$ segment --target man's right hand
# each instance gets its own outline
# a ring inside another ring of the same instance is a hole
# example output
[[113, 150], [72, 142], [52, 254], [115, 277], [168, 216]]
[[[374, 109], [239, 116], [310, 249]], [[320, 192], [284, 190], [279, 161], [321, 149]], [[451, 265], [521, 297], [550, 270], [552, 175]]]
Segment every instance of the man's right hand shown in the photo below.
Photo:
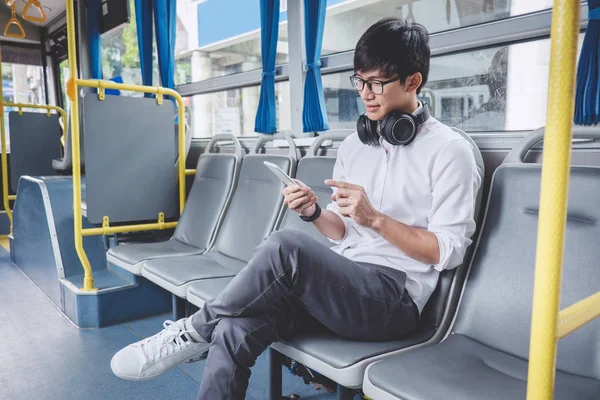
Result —
[[292, 210], [300, 214], [300, 215], [309, 217], [314, 214], [316, 207], [315, 205], [318, 199], [312, 190], [300, 181], [295, 179], [294, 180], [298, 185], [288, 186], [281, 192], [284, 197], [284, 203]]

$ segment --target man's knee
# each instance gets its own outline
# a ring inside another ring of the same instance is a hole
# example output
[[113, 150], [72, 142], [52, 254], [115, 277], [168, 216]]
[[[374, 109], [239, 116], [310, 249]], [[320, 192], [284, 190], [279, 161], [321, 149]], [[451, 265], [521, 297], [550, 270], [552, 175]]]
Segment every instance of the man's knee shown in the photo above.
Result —
[[314, 240], [311, 236], [306, 233], [299, 230], [291, 229], [281, 229], [273, 232], [266, 240], [269, 247], [283, 250], [284, 253], [293, 252], [300, 248], [306, 248], [306, 244]]
[[277, 335], [267, 321], [254, 317], [240, 317], [238, 318], [224, 318], [219, 321], [213, 333], [212, 344], [215, 346], [220, 346], [225, 349], [233, 356], [242, 357], [248, 362], [254, 362], [255, 357], [261, 354], [264, 349], [277, 339]]

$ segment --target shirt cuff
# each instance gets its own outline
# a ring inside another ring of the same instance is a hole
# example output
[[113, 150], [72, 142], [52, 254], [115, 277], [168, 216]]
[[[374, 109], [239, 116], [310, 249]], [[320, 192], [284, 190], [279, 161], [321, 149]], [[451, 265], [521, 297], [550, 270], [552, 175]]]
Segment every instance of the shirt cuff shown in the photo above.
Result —
[[473, 242], [470, 240], [466, 240], [457, 245], [453, 244], [451, 239], [445, 234], [438, 232], [433, 232], [436, 237], [437, 238], [440, 252], [439, 258], [439, 262], [433, 266], [435, 270], [441, 271], [448, 269], [452, 269], [459, 266], [463, 262], [464, 250]]

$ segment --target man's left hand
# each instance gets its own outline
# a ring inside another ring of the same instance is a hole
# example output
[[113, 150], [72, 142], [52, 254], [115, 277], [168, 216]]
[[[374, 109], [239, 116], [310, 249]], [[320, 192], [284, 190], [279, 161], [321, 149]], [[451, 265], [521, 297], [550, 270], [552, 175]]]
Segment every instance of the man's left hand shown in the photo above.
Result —
[[328, 179], [324, 181], [328, 186], [337, 188], [331, 199], [337, 203], [339, 207], [339, 213], [345, 216], [349, 216], [357, 223], [362, 226], [372, 228], [374, 225], [382, 216], [370, 203], [363, 187], [358, 185], [353, 184], [346, 182]]

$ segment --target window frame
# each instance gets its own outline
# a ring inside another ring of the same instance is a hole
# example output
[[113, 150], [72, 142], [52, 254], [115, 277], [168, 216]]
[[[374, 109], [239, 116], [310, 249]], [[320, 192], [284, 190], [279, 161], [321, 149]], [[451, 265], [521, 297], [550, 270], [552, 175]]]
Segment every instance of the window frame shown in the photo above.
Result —
[[[539, 11], [484, 23], [431, 34], [430, 39], [431, 57], [435, 57], [490, 47], [513, 44], [536, 39], [545, 39], [550, 37], [552, 18], [552, 8]], [[289, 63], [276, 66], [276, 82], [290, 80], [291, 134], [297, 137], [307, 136], [303, 133], [302, 120], [303, 89], [306, 59], [304, 48], [302, 0], [288, 0], [288, 29]], [[261, 69], [190, 83], [175, 88], [184, 97], [252, 86], [261, 83]], [[321, 57], [321, 74], [326, 75], [353, 70], [354, 50]], [[580, 31], [584, 31], [588, 23], [587, 0], [580, 5]], [[473, 133], [478, 136], [496, 136], [500, 139], [506, 137], [507, 133]], [[511, 138], [516, 133], [510, 133]]]

